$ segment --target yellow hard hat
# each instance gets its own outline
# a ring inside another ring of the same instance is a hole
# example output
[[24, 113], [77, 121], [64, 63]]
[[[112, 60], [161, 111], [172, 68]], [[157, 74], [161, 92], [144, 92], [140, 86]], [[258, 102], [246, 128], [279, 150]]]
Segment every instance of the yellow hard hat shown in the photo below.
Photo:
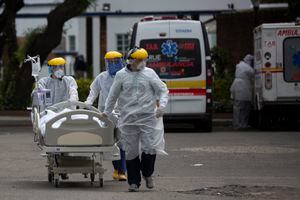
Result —
[[48, 65], [50, 66], [54, 66], [65, 65], [66, 63], [65, 59], [61, 57], [56, 57], [58, 58], [54, 58], [48, 61]]
[[110, 59], [121, 58], [124, 56], [122, 54], [116, 51], [110, 51], [106, 53], [104, 57], [106, 59]]
[[134, 59], [138, 59], [143, 60], [148, 58], [148, 52], [143, 48], [133, 48], [135, 49], [131, 49], [133, 50], [129, 52], [128, 58], [131, 59], [129, 58]]

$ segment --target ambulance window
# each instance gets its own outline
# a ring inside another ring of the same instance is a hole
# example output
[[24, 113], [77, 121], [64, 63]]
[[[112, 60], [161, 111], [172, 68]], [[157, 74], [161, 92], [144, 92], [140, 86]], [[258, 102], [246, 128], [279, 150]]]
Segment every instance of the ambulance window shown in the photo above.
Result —
[[142, 40], [139, 45], [144, 48], [148, 51], [149, 55], [147, 66], [155, 70], [161, 79], [162, 78], [172, 79], [188, 77], [199, 76], [201, 73], [201, 59], [200, 44], [198, 39], [156, 39]]
[[300, 37], [292, 37], [284, 40], [283, 49], [283, 59], [284, 73], [284, 77], [285, 81], [290, 82], [299, 82], [300, 80]]

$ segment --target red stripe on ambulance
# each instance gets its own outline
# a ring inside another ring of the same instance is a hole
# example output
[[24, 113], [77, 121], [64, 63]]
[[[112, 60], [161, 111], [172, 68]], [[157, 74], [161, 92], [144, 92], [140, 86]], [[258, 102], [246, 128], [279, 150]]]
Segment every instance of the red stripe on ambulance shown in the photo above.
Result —
[[172, 96], [205, 96], [206, 94], [206, 89], [169, 89], [169, 94]]

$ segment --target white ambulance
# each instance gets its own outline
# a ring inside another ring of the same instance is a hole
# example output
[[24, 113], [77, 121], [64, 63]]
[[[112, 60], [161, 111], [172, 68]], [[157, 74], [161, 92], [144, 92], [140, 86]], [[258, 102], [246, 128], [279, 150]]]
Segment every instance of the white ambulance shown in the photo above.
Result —
[[194, 123], [197, 129], [200, 128], [203, 130], [210, 131], [212, 127], [212, 80], [211, 58], [206, 29], [200, 21], [188, 20], [181, 20], [174, 17], [146, 17], [134, 25], [131, 40], [131, 47], [137, 46], [145, 48], [149, 54], [147, 66], [155, 70], [161, 79], [167, 84], [169, 91], [169, 101], [167, 111], [164, 118], [168, 120]]
[[267, 128], [278, 122], [285, 121], [294, 121], [299, 120], [300, 112], [300, 26], [295, 23], [277, 23], [275, 24], [263, 24], [254, 29], [254, 49], [255, 59], [254, 63], [255, 68], [254, 105], [258, 115], [258, 125], [262, 128]]

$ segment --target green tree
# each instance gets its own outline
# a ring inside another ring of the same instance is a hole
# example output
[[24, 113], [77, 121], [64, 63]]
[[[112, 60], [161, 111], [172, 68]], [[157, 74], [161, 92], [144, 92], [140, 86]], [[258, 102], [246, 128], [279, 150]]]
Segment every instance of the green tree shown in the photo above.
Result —
[[43, 63], [51, 51], [60, 43], [62, 35], [64, 23], [70, 19], [79, 15], [84, 12], [93, 1], [91, 0], [66, 0], [62, 3], [57, 5], [47, 16], [47, 25], [39, 31], [35, 32], [35, 35], [27, 43], [25, 49], [21, 50], [24, 54], [17, 53], [18, 49], [15, 24], [16, 13], [24, 6], [23, 0], [0, 0], [0, 6], [4, 8], [0, 18], [0, 41], [2, 45], [0, 45], [0, 55], [3, 61], [4, 71], [3, 76], [4, 78], [1, 84], [0, 103], [1, 109], [24, 109], [29, 104], [33, 81], [31, 77], [31, 65], [28, 63], [22, 63], [26, 55], [40, 55], [41, 63]]

